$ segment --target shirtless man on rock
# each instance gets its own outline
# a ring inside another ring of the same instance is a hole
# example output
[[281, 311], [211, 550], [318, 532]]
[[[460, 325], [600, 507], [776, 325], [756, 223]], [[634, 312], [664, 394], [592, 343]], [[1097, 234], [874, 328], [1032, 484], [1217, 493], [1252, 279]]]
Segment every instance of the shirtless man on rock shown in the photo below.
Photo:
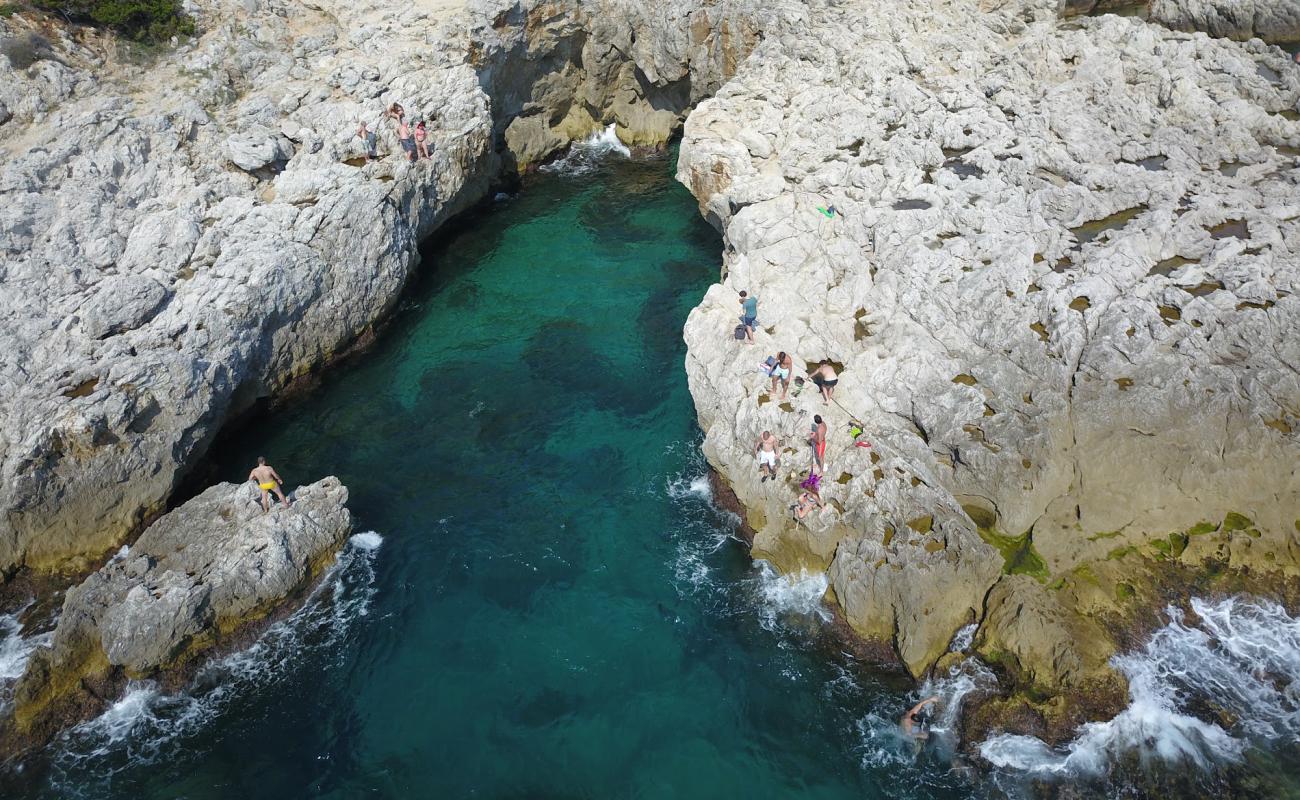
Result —
[[249, 480], [257, 483], [261, 493], [261, 503], [265, 512], [269, 512], [270, 507], [269, 500], [269, 492], [275, 492], [285, 508], [289, 508], [289, 502], [282, 489], [283, 481], [273, 468], [266, 464], [265, 458], [258, 456], [257, 465], [249, 474]]

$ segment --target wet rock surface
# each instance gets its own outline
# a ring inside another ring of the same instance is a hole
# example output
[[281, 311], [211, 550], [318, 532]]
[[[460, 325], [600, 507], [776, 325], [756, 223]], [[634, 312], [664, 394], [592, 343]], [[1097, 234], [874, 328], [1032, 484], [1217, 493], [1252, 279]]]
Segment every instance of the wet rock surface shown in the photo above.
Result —
[[334, 477], [296, 489], [291, 507], [262, 511], [259, 491], [251, 483], [216, 485], [157, 520], [128, 548], [67, 593], [50, 644], [35, 651], [13, 691], [13, 718], [4, 726], [16, 741], [40, 741], [60, 726], [90, 714], [113, 700], [125, 680], [162, 679], [186, 669], [194, 660], [242, 628], [297, 598], [334, 559], [351, 528], [347, 489]]
[[[709, 457], [746, 509], [756, 554], [787, 571], [826, 570], [835, 602], [858, 633], [893, 644], [917, 676], [937, 662], [957, 628], [977, 621], [976, 650], [1020, 685], [1108, 698], [1124, 695], [1108, 662], [1124, 620], [1198, 590], [1293, 584], [1300, 572], [1297, 532], [1300, 381], [1297, 219], [1300, 75], [1281, 48], [1184, 33], [1129, 16], [1059, 18], [1055, 3], [949, 3], [890, 7], [810, 6], [796, 36], [768, 36], [716, 97], [701, 104], [687, 122], [678, 174], [727, 238], [722, 276], [687, 322], [687, 369]], [[798, 397], [775, 394], [758, 364], [781, 349], [792, 354], [797, 369], [827, 358], [842, 366], [833, 404], [824, 406], [811, 382]], [[823, 509], [797, 524], [787, 509], [811, 460], [806, 439], [815, 413], [831, 426]], [[761, 483], [752, 449], [763, 429], [783, 438], [782, 479]], [[740, 289], [759, 297], [757, 347], [733, 341]], [[862, 421], [870, 448], [854, 446], [849, 421]]]

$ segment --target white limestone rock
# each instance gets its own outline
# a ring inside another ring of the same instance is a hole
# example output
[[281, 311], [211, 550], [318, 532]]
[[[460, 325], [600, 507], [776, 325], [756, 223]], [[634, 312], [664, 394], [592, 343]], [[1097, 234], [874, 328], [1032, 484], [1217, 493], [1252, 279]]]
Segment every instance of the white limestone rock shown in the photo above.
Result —
[[[1221, 558], [1232, 568], [1296, 577], [1300, 394], [1300, 257], [1296, 253], [1300, 75], [1281, 49], [1180, 33], [1131, 17], [1058, 18], [1053, 3], [952, 2], [810, 7], [801, 31], [769, 32], [735, 77], [688, 118], [677, 174], [727, 237], [721, 284], [712, 287], [686, 323], [687, 371], [710, 461], [736, 492], [756, 533], [754, 552], [784, 570], [823, 569], [833, 598], [857, 632], [895, 645], [911, 672], [923, 675], [962, 624], [980, 621], [977, 649], [1017, 660], [1020, 673], [1049, 688], [1113, 680], [1106, 661], [1116, 644], [1087, 620], [1094, 614], [1128, 615], [1156, 577], [1147, 564]], [[812, 386], [783, 405], [756, 366], [779, 349], [792, 353], [797, 368], [825, 357], [843, 365], [834, 405], [824, 407]], [[825, 510], [798, 524], [785, 511], [810, 460], [805, 431], [816, 412], [830, 424]], [[787, 439], [786, 476], [760, 484], [751, 448], [764, 428]], [[757, 348], [731, 341], [740, 289], [759, 297]], [[850, 419], [863, 421], [872, 449], [854, 447], [846, 430]], [[1231, 511], [1250, 521], [1252, 535], [1223, 522]]]

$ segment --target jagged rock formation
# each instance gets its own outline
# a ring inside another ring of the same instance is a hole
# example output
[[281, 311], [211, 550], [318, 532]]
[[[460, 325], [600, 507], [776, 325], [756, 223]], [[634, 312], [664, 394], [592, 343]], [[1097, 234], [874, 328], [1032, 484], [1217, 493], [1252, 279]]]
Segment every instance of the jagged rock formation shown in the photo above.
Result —
[[292, 507], [264, 512], [253, 484], [218, 484], [159, 519], [130, 548], [67, 592], [51, 644], [36, 651], [14, 689], [13, 719], [0, 724], [0, 739], [11, 738], [40, 741], [62, 725], [93, 713], [114, 698], [126, 680], [158, 678], [181, 671], [233, 633], [268, 614], [299, 594], [334, 558], [351, 527], [346, 488], [332, 476], [296, 490]]
[[[361, 341], [397, 300], [417, 259], [416, 245], [446, 219], [482, 198], [503, 169], [525, 166], [606, 124], [617, 123], [626, 140], [662, 144], [691, 103], [727, 78], [756, 37], [740, 2], [695, 7], [680, 0], [647, 7], [625, 0], [592, 3], [483, 0], [465, 8], [432, 0], [410, 3], [205, 0], [192, 4], [201, 37], [142, 67], [113, 41], [19, 13], [0, 20], [0, 348], [0, 577], [20, 568], [73, 570], [94, 563], [160, 511], [180, 476], [201, 457], [222, 423]], [[429, 123], [433, 161], [407, 164], [381, 111], [394, 101]], [[356, 130], [359, 119], [380, 130], [381, 161], [368, 163]]]
[[[748, 510], [756, 554], [788, 571], [825, 570], [838, 608], [859, 634], [893, 644], [914, 675], [935, 665], [959, 626], [978, 621], [977, 650], [1018, 684], [1095, 700], [1091, 713], [1124, 696], [1107, 664], [1125, 629], [1196, 585], [1274, 588], [1300, 577], [1300, 440], [1300, 259], [1297, 255], [1300, 73], [1278, 47], [1214, 40], [1115, 15], [1058, 20], [1056, 4], [952, 2], [811, 6], [797, 36], [765, 38], [734, 78], [688, 119], [678, 174], [727, 238], [723, 276], [686, 323], [688, 376], [706, 438], [703, 449]], [[824, 407], [812, 387], [783, 403], [756, 367], [777, 349], [792, 352], [797, 368], [826, 357], [843, 367], [834, 406]], [[826, 509], [799, 525], [786, 510], [810, 455], [804, 440], [815, 412], [831, 424]], [[784, 480], [760, 483], [751, 448], [764, 428], [785, 438]], [[730, 340], [742, 288], [760, 297], [758, 348]], [[845, 428], [851, 417], [865, 422], [871, 449], [854, 447]], [[1037, 711], [1068, 722], [1089, 709], [1048, 704]]]
[[1300, 42], [1300, 0], [1149, 0], [1150, 19], [1176, 29], [1190, 31], [1203, 30], [1213, 36], [1244, 40], [1255, 37], [1274, 43]]

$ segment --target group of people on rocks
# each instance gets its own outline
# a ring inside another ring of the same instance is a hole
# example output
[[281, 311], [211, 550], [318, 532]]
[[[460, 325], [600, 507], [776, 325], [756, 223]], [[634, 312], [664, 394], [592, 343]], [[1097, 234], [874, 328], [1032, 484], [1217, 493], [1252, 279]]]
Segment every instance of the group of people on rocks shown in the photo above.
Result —
[[[393, 121], [398, 141], [409, 162], [413, 163], [421, 159], [430, 159], [429, 138], [426, 120], [416, 120], [413, 126], [407, 120], [405, 110], [401, 104], [393, 102], [384, 113], [385, 118]], [[364, 120], [360, 120], [356, 134], [366, 145], [368, 160], [378, 160], [378, 132], [369, 128]]]
[[[796, 501], [788, 507], [796, 520], [802, 520], [815, 510], [826, 507], [819, 491], [826, 469], [826, 448], [829, 429], [821, 414], [815, 414], [805, 439], [812, 451], [808, 475], [800, 484]], [[760, 367], [771, 379], [770, 393], [775, 396], [779, 387], [781, 400], [786, 400], [792, 381], [795, 385], [794, 396], [798, 397], [804, 385], [803, 378], [793, 377], [794, 365], [792, 356], [784, 350], [766, 359]], [[927, 739], [940, 699], [932, 695], [915, 704], [898, 722], [905, 737], [918, 742]], [[754, 445], [761, 483], [777, 480], [782, 440], [769, 430], [764, 430]], [[741, 313], [735, 333], [736, 338], [752, 346], [757, 325], [758, 299], [742, 290], [739, 295]], [[826, 358], [808, 373], [808, 378], [818, 387], [824, 404], [829, 406], [833, 399], [839, 376], [833, 364]], [[862, 439], [863, 425], [852, 419], [849, 430], [856, 447], [870, 447], [870, 443]]]
[[[805, 440], [811, 446], [811, 461], [808, 477], [800, 484], [801, 492], [790, 508], [796, 519], [802, 520], [815, 509], [825, 507], [820, 494], [820, 483], [824, 475], [828, 427], [821, 415], [815, 415]], [[798, 397], [805, 384], [803, 377], [793, 377], [794, 367], [792, 355], [780, 350], [775, 356], [767, 358], [760, 367], [771, 379], [770, 393], [775, 395], [779, 387], [781, 400], [787, 399], [792, 381], [794, 385], [794, 396]], [[760, 482], [777, 479], [778, 455], [782, 442], [769, 430], [764, 430], [753, 448], [759, 462]], [[738, 296], [741, 307], [740, 324], [737, 328], [735, 338], [754, 345], [754, 332], [757, 326], [757, 298], [742, 290]], [[808, 373], [808, 378], [818, 387], [824, 405], [829, 405], [833, 399], [839, 376], [833, 364], [826, 358]], [[861, 428], [855, 424], [855, 439], [861, 435]]]

